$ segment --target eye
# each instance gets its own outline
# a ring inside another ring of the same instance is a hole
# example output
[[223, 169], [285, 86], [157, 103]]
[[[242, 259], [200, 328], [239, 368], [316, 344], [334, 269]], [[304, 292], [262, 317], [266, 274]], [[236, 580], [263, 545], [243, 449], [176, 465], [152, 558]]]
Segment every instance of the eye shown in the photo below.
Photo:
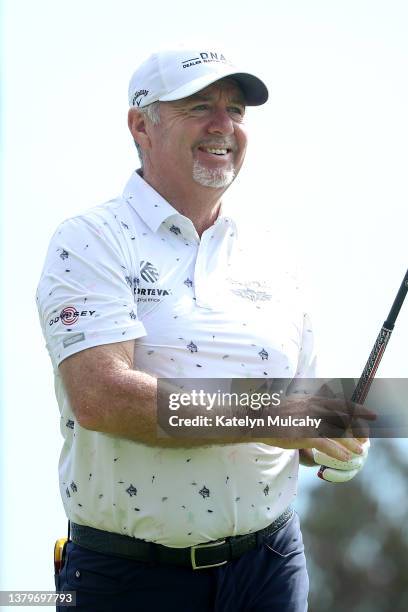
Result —
[[196, 105], [190, 110], [197, 111], [201, 111], [209, 109], [207, 104], [198, 104], [200, 105]]
[[243, 107], [239, 107], [233, 106], [228, 108], [231, 113], [240, 115], [242, 118], [244, 115], [245, 111]]

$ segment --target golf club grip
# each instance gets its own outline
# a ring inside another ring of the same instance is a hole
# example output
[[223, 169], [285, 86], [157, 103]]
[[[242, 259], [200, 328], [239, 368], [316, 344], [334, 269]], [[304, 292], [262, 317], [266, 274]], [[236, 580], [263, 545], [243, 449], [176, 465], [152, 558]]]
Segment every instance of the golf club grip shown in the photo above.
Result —
[[379, 365], [392, 332], [392, 330], [388, 329], [383, 326], [378, 335], [376, 341], [361, 375], [358, 383], [351, 397], [351, 401], [356, 403], [363, 404], [366, 398], [373, 379], [374, 378]]

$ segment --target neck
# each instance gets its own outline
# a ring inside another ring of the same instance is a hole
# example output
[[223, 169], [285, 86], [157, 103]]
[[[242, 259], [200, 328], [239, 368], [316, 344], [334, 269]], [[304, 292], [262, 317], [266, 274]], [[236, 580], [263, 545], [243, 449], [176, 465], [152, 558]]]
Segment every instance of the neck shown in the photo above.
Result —
[[204, 231], [214, 224], [218, 216], [221, 203], [221, 197], [226, 188], [217, 189], [203, 186], [195, 182], [189, 185], [184, 186], [167, 184], [163, 181], [151, 176], [148, 172], [144, 171], [141, 175], [145, 181], [177, 210], [181, 214], [185, 216], [191, 220], [200, 238]]

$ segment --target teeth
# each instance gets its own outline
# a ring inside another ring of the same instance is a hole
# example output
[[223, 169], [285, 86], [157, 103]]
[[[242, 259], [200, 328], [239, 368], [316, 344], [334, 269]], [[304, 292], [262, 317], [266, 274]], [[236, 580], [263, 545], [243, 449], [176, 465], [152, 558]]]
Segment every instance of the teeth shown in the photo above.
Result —
[[207, 152], [212, 153], [219, 155], [223, 155], [227, 154], [228, 150], [226, 149], [210, 148], [206, 148]]

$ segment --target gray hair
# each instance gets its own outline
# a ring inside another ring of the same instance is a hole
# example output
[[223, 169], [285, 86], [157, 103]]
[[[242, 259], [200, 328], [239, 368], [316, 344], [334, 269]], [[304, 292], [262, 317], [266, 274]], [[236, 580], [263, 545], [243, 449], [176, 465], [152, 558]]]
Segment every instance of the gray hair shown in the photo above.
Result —
[[[145, 116], [146, 119], [152, 123], [150, 124], [156, 125], [160, 123], [160, 102], [156, 101], [146, 106], [141, 108], [136, 108], [140, 113]], [[135, 140], [135, 145], [137, 150], [140, 161], [141, 167], [143, 170], [143, 152], [139, 144]]]

